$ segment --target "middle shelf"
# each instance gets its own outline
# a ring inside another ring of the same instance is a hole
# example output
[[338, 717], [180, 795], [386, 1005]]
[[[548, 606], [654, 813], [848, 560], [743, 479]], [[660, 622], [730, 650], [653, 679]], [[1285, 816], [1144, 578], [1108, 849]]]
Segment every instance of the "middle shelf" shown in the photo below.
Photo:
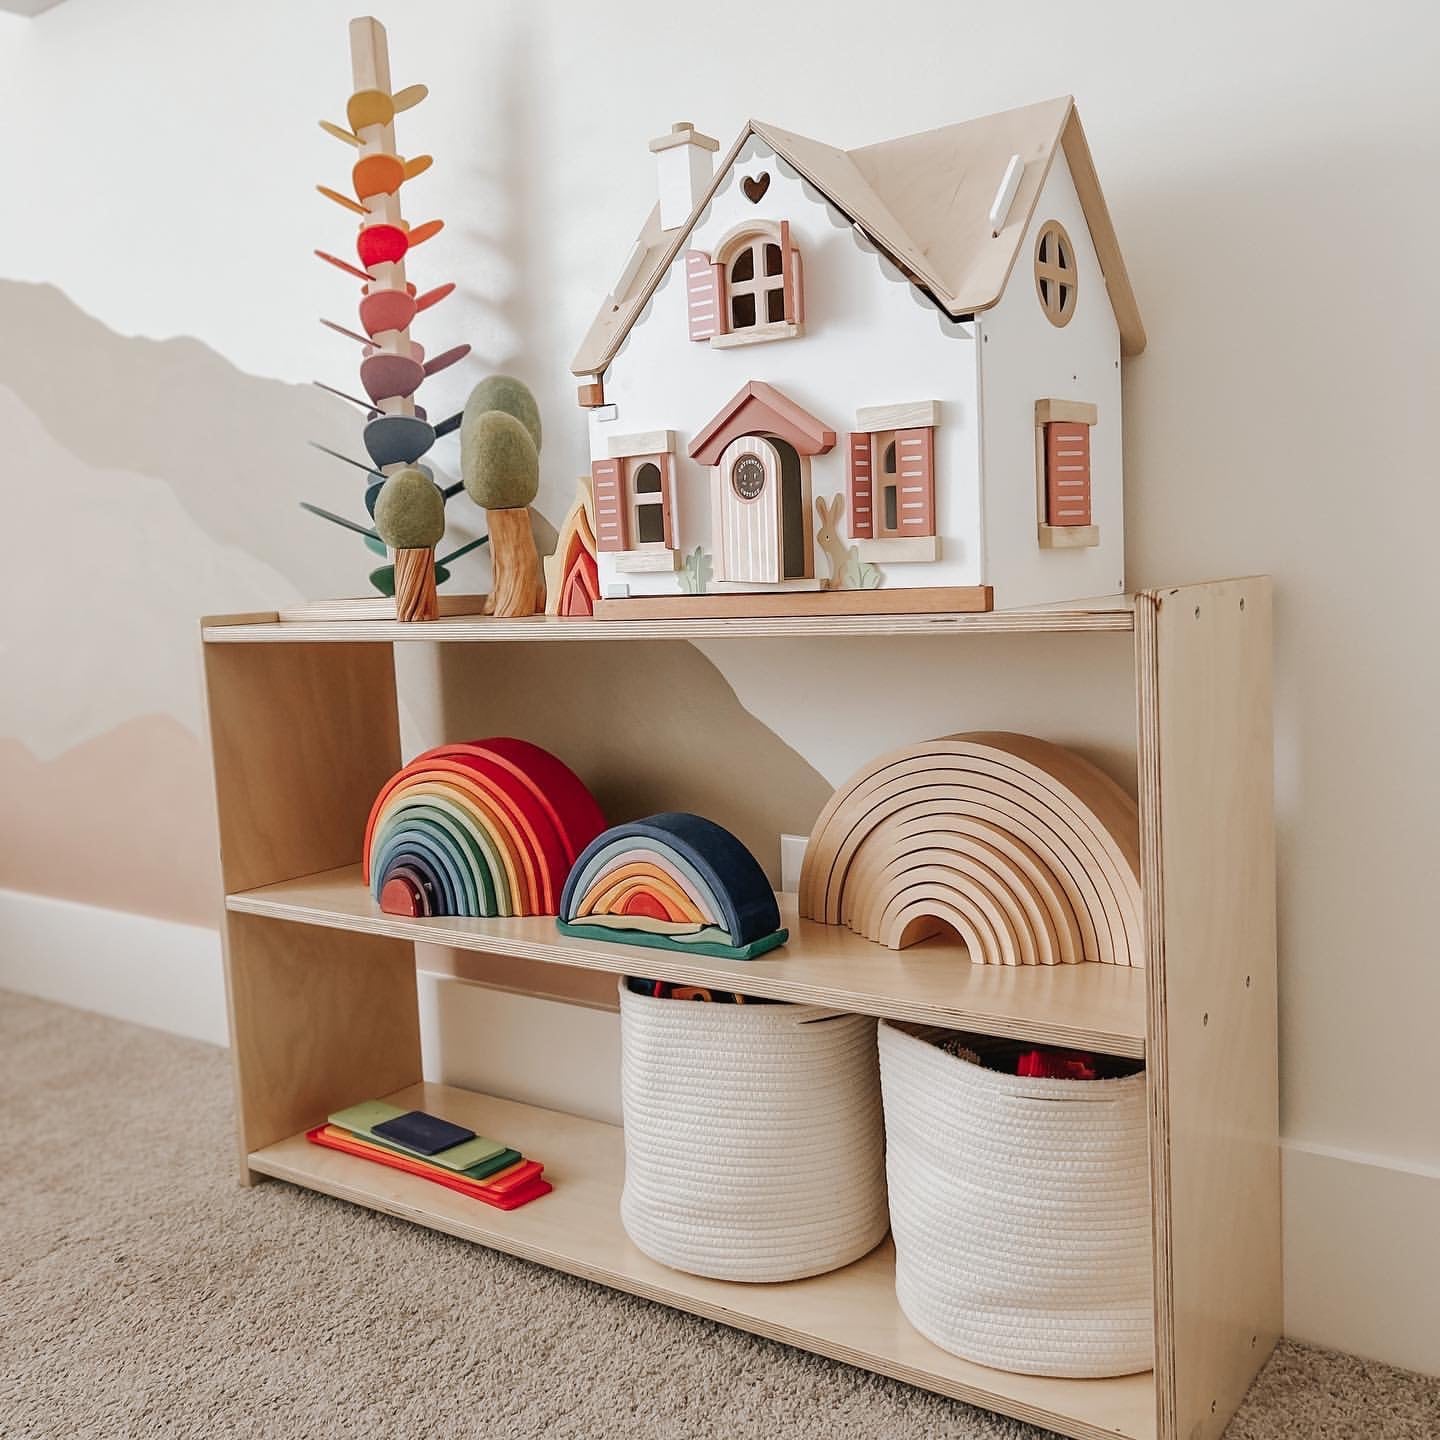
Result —
[[787, 945], [759, 959], [741, 962], [591, 940], [560, 934], [552, 917], [481, 919], [465, 917], [413, 918], [383, 914], [372, 898], [356, 864], [226, 896], [228, 910], [269, 918], [622, 975], [636, 974], [677, 983], [711, 986], [785, 1001], [815, 1003], [850, 1011], [1135, 1058], [1145, 1057], [1146, 989], [1144, 970], [1105, 964], [1015, 967], [973, 964], [959, 941], [932, 940], [892, 952], [843, 928], [799, 919], [794, 895], [780, 895], [782, 922], [791, 932]]

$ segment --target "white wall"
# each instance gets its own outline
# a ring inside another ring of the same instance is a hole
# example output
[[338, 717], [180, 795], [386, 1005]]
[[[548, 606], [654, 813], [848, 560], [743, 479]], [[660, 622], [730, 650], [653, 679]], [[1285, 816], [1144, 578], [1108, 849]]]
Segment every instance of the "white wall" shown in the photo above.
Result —
[[[680, 117], [729, 138], [747, 113], [847, 146], [1073, 90], [1078, 99], [1151, 338], [1148, 353], [1126, 368], [1127, 577], [1140, 585], [1267, 569], [1276, 576], [1284, 1127], [1299, 1152], [1326, 1154], [1358, 1183], [1338, 1186], [1319, 1165], [1288, 1166], [1290, 1330], [1440, 1371], [1440, 1337], [1414, 1299], [1436, 1270], [1440, 980], [1433, 906], [1440, 678], [1433, 624], [1435, 317], [1440, 307], [1440, 168], [1439, 9], [1421, 3], [1236, 0], [1191, 7], [895, 0], [889, 5], [770, 6], [764, 42], [657, 0], [596, 5], [438, 1], [388, 9], [397, 84], [425, 79], [433, 98], [401, 123], [402, 144], [438, 156], [413, 213], [444, 215], [450, 228], [423, 251], [427, 282], [454, 275], [462, 289], [430, 322], [426, 344], [470, 338], [483, 365], [512, 367], [536, 385], [548, 420], [543, 503], [558, 517], [585, 467], [586, 437], [566, 365], [653, 199], [648, 139]], [[32, 22], [0, 16], [0, 109], [14, 217], [0, 232], [0, 276], [52, 281], [118, 331], [199, 337], [248, 371], [298, 380], [341, 371], [353, 357], [311, 317], [346, 318], [350, 288], [308, 257], [312, 245], [342, 246], [349, 222], [310, 188], [343, 176], [346, 155], [313, 124], [344, 104], [348, 2], [71, 0]], [[1075, 721], [1032, 669], [1004, 691], [953, 654], [899, 719], [881, 682], [836, 691], [846, 664], [891, 676], [897, 653], [711, 646], [743, 700], [829, 777], [912, 730], [997, 707], [1066, 733]], [[1372, 1195], [1392, 1182], [1431, 1198], [1385, 1209], [1396, 1243], [1363, 1268], [1333, 1265], [1374, 1231]], [[1124, 710], [1097, 692], [1073, 703], [1117, 721], [1093, 746], [1119, 756], [1131, 742]], [[437, 414], [480, 372], [458, 366], [434, 383]], [[903, 75], [878, 104], [854, 101], [874, 75]], [[1084, 686], [1087, 673], [1048, 650], [1002, 652], [1052, 663]], [[1345, 1293], [1316, 1299], [1319, 1272]]]

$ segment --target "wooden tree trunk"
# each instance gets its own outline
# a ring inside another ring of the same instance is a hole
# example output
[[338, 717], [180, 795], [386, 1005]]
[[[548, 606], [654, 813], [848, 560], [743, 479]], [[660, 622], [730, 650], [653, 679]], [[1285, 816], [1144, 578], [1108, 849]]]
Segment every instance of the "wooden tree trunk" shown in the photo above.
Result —
[[434, 548], [409, 548], [395, 550], [395, 592], [396, 618], [401, 621], [432, 621], [438, 618], [439, 609], [434, 574]]
[[535, 614], [544, 607], [544, 588], [538, 553], [534, 542], [529, 507], [487, 510], [493, 573], [490, 612], [501, 618], [515, 618]]

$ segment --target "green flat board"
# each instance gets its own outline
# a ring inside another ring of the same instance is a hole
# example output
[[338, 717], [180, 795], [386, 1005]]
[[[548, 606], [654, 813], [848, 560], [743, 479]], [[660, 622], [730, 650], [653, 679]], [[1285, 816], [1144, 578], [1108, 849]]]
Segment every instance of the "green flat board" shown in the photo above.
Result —
[[557, 928], [567, 935], [622, 944], [738, 960], [754, 959], [784, 944], [788, 938], [788, 930], [782, 928], [743, 947], [726, 946], [714, 943], [683, 944], [681, 938], [639, 931], [619, 931], [600, 926], [557, 920]]

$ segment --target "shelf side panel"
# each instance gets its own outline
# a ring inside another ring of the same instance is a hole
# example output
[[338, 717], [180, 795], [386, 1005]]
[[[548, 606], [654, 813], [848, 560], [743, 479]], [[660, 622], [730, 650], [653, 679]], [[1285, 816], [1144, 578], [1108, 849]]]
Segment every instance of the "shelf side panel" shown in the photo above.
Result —
[[246, 889], [359, 860], [369, 808], [383, 783], [399, 768], [400, 755], [393, 657], [389, 646], [347, 645], [242, 646], [205, 644], [205, 678], [225, 891]]
[[[365, 645], [221, 646], [205, 645], [205, 677], [225, 889], [269, 883], [360, 859], [368, 810], [379, 788], [399, 766], [399, 734], [391, 648]], [[420, 1080], [421, 1064], [413, 946], [399, 939], [299, 929], [227, 912], [224, 926], [226, 981], [242, 1181], [254, 1179], [245, 1157], [349, 1103]]]
[[1150, 990], [1147, 1050], [1150, 1079], [1152, 1176], [1156, 1213], [1157, 1384], [1159, 1433], [1166, 1440], [1217, 1440], [1281, 1331], [1281, 1298], [1270, 584], [1261, 577], [1150, 592], [1136, 604], [1142, 844]]
[[227, 984], [242, 1170], [249, 1179], [248, 1154], [318, 1123], [333, 1111], [420, 1081], [422, 1072], [414, 947], [394, 939], [296, 926], [233, 913], [227, 917]]

